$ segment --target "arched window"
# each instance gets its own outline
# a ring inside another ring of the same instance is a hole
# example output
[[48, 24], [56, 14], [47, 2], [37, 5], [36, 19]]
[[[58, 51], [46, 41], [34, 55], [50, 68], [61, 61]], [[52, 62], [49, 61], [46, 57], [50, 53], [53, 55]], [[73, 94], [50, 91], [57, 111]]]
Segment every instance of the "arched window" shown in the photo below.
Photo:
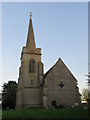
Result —
[[35, 72], [35, 62], [36, 61], [32, 60], [30, 62], [29, 68], [29, 72]]

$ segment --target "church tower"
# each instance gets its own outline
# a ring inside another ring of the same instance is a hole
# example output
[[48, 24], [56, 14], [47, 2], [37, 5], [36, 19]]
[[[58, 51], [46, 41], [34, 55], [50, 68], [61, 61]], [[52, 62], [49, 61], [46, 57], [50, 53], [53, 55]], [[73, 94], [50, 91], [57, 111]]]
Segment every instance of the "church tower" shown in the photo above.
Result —
[[32, 15], [30, 15], [30, 19], [28, 31], [27, 41], [26, 46], [23, 47], [21, 57], [21, 65], [19, 69], [18, 87], [17, 92], [16, 105], [16, 109], [24, 108], [35, 107], [40, 107], [42, 104], [42, 89], [41, 84], [43, 80], [43, 63], [41, 61], [41, 48], [36, 48], [34, 34], [32, 22]]

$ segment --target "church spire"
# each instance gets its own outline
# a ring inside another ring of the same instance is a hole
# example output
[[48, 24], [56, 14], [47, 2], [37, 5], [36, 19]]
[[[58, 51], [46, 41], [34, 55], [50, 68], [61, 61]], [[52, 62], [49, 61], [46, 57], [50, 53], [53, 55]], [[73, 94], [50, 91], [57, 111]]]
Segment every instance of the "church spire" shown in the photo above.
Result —
[[33, 29], [32, 20], [32, 13], [30, 11], [30, 19], [28, 31], [27, 42], [26, 47], [27, 47], [31, 50], [35, 49], [36, 47], [35, 42]]

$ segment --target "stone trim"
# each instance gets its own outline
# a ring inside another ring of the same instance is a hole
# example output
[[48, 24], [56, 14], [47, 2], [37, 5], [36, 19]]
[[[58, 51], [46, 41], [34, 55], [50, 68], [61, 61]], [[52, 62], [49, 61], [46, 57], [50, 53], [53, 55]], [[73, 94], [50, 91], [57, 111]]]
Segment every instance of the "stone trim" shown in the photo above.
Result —
[[37, 53], [31, 52], [23, 52], [23, 54], [31, 54], [42, 55], [41, 53]]
[[23, 88], [28, 88], [26, 89], [31, 88], [32, 89], [33, 88], [37, 89], [42, 87], [25, 87]]

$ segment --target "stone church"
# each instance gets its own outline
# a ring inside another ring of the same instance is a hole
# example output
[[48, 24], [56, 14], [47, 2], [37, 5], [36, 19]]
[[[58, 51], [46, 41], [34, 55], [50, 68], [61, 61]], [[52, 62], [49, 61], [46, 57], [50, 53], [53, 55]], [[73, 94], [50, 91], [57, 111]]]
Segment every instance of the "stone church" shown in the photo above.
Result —
[[52, 102], [53, 100], [56, 101], [57, 105], [69, 106], [73, 106], [80, 105], [81, 103], [80, 95], [79, 90], [77, 86], [77, 81], [76, 79], [67, 67], [59, 57], [58, 61], [44, 74], [44, 65], [41, 60], [41, 48], [36, 48], [34, 34], [31, 15], [30, 14], [30, 19], [28, 31], [27, 41], [26, 46], [23, 47], [21, 57], [21, 65], [19, 69], [18, 87], [17, 91], [16, 102], [16, 109], [28, 108], [33, 107], [47, 107], [52, 108]]

